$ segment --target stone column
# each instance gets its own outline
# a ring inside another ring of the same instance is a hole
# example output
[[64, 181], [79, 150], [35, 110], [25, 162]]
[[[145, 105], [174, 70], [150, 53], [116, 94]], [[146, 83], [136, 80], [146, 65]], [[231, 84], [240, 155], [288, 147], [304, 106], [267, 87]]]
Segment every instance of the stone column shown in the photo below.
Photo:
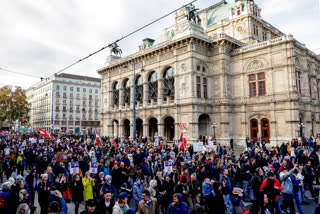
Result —
[[146, 83], [143, 83], [143, 107], [146, 107], [148, 103], [148, 93], [149, 87], [148, 86], [148, 82], [144, 82]]
[[164, 138], [164, 124], [162, 123], [158, 123], [158, 135], [163, 138]]
[[158, 105], [161, 105], [163, 102], [163, 80], [164, 79], [160, 78], [158, 80]]
[[123, 107], [123, 90], [121, 87], [119, 90], [119, 104], [121, 110]]
[[149, 138], [152, 136], [149, 136], [149, 124], [145, 123], [143, 125], [143, 136], [147, 136], [149, 140]]
[[124, 125], [122, 124], [120, 125], [119, 126], [119, 134], [120, 132], [119, 136], [122, 140], [124, 136]]

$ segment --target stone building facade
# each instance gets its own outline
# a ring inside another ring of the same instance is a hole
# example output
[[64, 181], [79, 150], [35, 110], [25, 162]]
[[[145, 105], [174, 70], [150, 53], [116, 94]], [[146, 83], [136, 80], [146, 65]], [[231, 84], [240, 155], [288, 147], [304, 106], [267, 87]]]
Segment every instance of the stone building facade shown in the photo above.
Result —
[[[133, 76], [133, 60], [137, 61], [135, 73], [136, 90], [137, 132], [139, 136], [151, 136], [156, 132], [169, 141], [179, 138], [181, 131], [177, 123], [183, 122], [187, 127], [186, 137], [189, 142], [195, 142], [200, 135], [213, 135], [212, 122], [217, 123], [216, 136], [218, 142], [227, 143], [232, 136], [236, 142], [243, 142], [247, 136], [255, 140], [263, 139], [274, 144], [289, 140], [294, 137], [314, 135], [320, 133], [320, 116], [319, 112], [320, 96], [320, 58], [300, 43], [294, 39], [292, 35], [286, 35], [265, 21], [261, 17], [261, 9], [252, 1], [238, 0], [233, 3], [227, 3], [223, 1], [199, 12], [201, 19], [201, 26], [187, 21], [183, 10], [176, 14], [175, 25], [164, 30], [164, 34], [159, 40], [145, 39], [138, 52], [123, 58], [109, 57], [109, 63], [98, 71], [102, 78], [102, 134], [110, 136], [132, 136], [133, 106], [132, 86]], [[142, 65], [141, 60], [145, 71], [141, 71]], [[126, 70], [125, 64], [129, 65]]]
[[57, 132], [72, 133], [91, 133], [100, 131], [101, 89], [100, 91], [101, 85], [100, 79], [87, 76], [84, 76], [62, 73], [43, 80], [26, 91], [27, 99], [31, 106], [30, 115], [31, 130], [36, 131], [41, 128], [50, 133], [51, 131], [57, 133]]

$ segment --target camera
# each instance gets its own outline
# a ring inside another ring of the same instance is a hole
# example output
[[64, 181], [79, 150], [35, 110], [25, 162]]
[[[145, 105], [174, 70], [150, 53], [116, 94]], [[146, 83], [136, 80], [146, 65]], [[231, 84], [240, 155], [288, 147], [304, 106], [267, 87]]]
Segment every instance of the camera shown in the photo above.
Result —
[[56, 195], [56, 192], [54, 191], [50, 191], [50, 195]]

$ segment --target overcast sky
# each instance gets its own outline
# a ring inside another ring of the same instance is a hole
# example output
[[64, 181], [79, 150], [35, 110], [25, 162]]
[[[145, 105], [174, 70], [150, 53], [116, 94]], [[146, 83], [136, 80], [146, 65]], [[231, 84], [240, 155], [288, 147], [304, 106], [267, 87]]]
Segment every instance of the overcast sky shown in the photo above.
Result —
[[[51, 1], [46, 0], [0, 0], [0, 67], [41, 77], [47, 77], [62, 68], [93, 52], [138, 28], [175, 9], [191, 1], [191, 0], [60, 0]], [[286, 34], [292, 33], [298, 41], [306, 44], [308, 48], [320, 54], [320, 0], [256, 0], [262, 11], [263, 18]], [[174, 16], [170, 16], [140, 32], [120, 42], [119, 44], [125, 55], [132, 53], [137, 51], [142, 39], [148, 37], [157, 39], [165, 27], [171, 26], [174, 22]], [[69, 73], [99, 77], [96, 70], [102, 67], [109, 53], [108, 49], [68, 70]], [[20, 86], [26, 88], [38, 82], [39, 79], [5, 72], [0, 69], [0, 87], [6, 84]], [[199, 0], [195, 5], [202, 10], [220, 0]]]

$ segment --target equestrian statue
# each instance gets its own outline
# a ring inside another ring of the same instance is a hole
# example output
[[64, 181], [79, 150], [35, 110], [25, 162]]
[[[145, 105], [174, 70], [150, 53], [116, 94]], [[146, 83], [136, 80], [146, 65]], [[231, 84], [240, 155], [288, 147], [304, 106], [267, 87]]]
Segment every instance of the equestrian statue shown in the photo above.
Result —
[[113, 43], [110, 47], [110, 55], [111, 55], [115, 54], [113, 55], [118, 56], [118, 54], [121, 58], [122, 51], [117, 44], [118, 43]]
[[198, 14], [197, 10], [200, 10], [196, 8], [195, 7], [193, 4], [190, 4], [185, 7], [185, 15], [190, 23], [191, 22], [193, 21], [196, 24], [201, 24], [201, 20]]

